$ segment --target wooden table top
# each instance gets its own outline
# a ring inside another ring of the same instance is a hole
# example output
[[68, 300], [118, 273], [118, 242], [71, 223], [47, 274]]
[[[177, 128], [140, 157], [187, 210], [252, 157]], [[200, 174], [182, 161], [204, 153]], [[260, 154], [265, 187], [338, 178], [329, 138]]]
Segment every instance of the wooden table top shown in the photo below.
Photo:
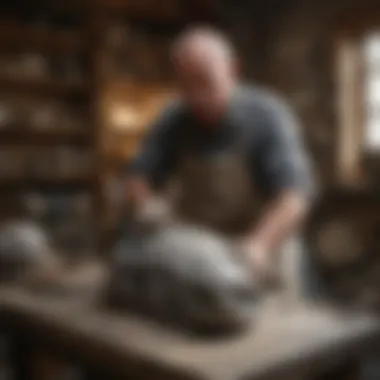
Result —
[[255, 324], [249, 332], [242, 336], [215, 341], [201, 341], [167, 331], [153, 323], [124, 315], [113, 315], [95, 305], [91, 297], [57, 297], [33, 294], [24, 290], [13, 288], [2, 288], [0, 292], [0, 313], [7, 316], [12, 323], [17, 323], [35, 333], [40, 333], [57, 345], [65, 347], [78, 357], [82, 357], [106, 368], [115, 368], [122, 374], [127, 374], [133, 364], [134, 370], [151, 374], [149, 378], [209, 380], [266, 379], [283, 379], [286, 372], [305, 371], [326, 365], [325, 360], [332, 360], [336, 353], [338, 358], [359, 352], [380, 333], [380, 324], [374, 317], [359, 315], [344, 315], [330, 309], [316, 306], [308, 306], [282, 298], [267, 299]]

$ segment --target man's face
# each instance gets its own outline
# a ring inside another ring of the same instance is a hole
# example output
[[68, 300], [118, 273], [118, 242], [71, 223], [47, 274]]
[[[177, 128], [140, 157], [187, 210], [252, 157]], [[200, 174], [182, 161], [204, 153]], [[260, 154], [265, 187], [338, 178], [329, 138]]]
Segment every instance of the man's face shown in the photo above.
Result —
[[224, 58], [222, 55], [203, 50], [201, 47], [192, 49], [184, 50], [182, 54], [176, 59], [175, 66], [179, 87], [184, 98], [199, 118], [207, 122], [213, 122], [223, 115], [227, 108], [232, 89], [234, 85], [235, 79], [232, 61]]

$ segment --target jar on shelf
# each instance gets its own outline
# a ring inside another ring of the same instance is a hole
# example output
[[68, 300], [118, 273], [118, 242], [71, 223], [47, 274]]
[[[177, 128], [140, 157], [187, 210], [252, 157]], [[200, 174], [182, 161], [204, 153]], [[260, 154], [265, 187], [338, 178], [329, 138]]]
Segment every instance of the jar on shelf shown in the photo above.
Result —
[[21, 149], [17, 147], [5, 147], [0, 150], [0, 180], [7, 180], [14, 179], [23, 178], [25, 171], [25, 153], [24, 149]]
[[72, 109], [72, 107], [62, 105], [60, 109], [60, 121], [59, 125], [62, 130], [77, 132], [83, 132], [84, 128], [84, 119], [79, 113]]
[[95, 159], [96, 159], [95, 155], [93, 151], [89, 149], [87, 149], [79, 152], [80, 161], [81, 163], [80, 168], [81, 174], [85, 177], [89, 177], [93, 175], [96, 166], [95, 163]]
[[49, 59], [45, 55], [33, 53], [29, 53], [27, 54], [23, 54], [18, 57], [17, 62], [17, 73], [22, 77], [29, 79], [47, 79], [50, 75], [50, 70]]
[[93, 201], [91, 195], [87, 193], [83, 194], [80, 194], [73, 197], [73, 201], [72, 205], [73, 209], [73, 215], [75, 215], [75, 219], [78, 220], [83, 221], [87, 221], [87, 222], [92, 219], [93, 209]]
[[38, 103], [34, 100], [30, 98], [24, 97], [15, 97], [13, 100], [15, 108], [17, 109], [17, 127], [20, 129], [29, 129], [32, 127], [31, 122], [32, 124], [33, 115], [37, 107], [36, 107]]
[[40, 193], [27, 193], [24, 197], [25, 208], [28, 214], [33, 220], [42, 221], [46, 218], [48, 211], [48, 201], [44, 195]]
[[20, 75], [19, 61], [18, 57], [13, 55], [7, 54], [3, 54], [0, 58], [0, 74], [2, 78], [8, 79], [8, 77], [15, 78], [17, 79]]
[[10, 103], [10, 102], [5, 99], [1, 98], [3, 99], [0, 99], [0, 130], [8, 129], [14, 127], [15, 121], [15, 111]]
[[58, 105], [53, 103], [46, 103], [38, 102], [33, 108], [30, 114], [30, 125], [32, 129], [37, 130], [43, 130], [43, 131], [59, 129], [59, 125], [61, 121], [61, 113]]
[[62, 147], [55, 150], [55, 155], [56, 169], [57, 175], [61, 178], [67, 178], [78, 177], [79, 168], [80, 166], [80, 162], [78, 162], [77, 154], [75, 149], [70, 147]]
[[55, 148], [35, 148], [31, 150], [31, 156], [29, 168], [29, 177], [34, 178], [45, 180], [53, 179], [57, 178], [57, 169], [56, 171], [57, 162], [55, 158]]
[[63, 55], [65, 56], [60, 56], [53, 60], [53, 68], [54, 76], [68, 82], [72, 82], [77, 83], [83, 79], [83, 71], [80, 59], [80, 57], [73, 55]]
[[28, 28], [30, 28], [35, 31], [39, 32], [43, 32], [45, 33], [51, 30], [52, 25], [52, 21], [50, 16], [48, 13], [42, 12], [44, 13], [39, 13], [32, 15], [29, 16], [28, 24]]

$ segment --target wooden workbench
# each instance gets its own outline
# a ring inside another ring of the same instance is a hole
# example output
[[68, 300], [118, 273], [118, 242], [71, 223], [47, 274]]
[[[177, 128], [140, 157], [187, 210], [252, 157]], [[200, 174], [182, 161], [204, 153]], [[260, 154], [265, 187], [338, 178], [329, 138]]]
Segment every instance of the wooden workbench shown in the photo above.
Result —
[[22, 331], [38, 341], [42, 339], [53, 346], [59, 347], [71, 355], [99, 368], [110, 369], [115, 373], [124, 376], [133, 374], [139, 378], [157, 379], [200, 379], [204, 380], [271, 379], [285, 379], [287, 374], [300, 376], [333, 365], [335, 360], [348, 358], [359, 353], [375, 339], [380, 331], [379, 323], [370, 317], [360, 316], [345, 316], [324, 308], [300, 306], [296, 303], [286, 302], [273, 298], [264, 305], [256, 326], [247, 335], [218, 341], [203, 342], [188, 338], [166, 331], [150, 323], [129, 317], [112, 315], [94, 306], [94, 301], [89, 297], [68, 297], [60, 298], [44, 295], [34, 295], [20, 289], [8, 288], [0, 290], [0, 314], [10, 326]]

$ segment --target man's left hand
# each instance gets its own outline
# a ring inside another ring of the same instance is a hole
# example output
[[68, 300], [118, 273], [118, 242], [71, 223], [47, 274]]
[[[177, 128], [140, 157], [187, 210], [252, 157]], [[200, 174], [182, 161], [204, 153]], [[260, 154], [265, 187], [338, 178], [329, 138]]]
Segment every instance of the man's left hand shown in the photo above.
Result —
[[268, 283], [272, 283], [277, 277], [275, 265], [273, 258], [267, 250], [252, 240], [248, 239], [243, 241], [240, 247], [251, 268], [252, 272], [255, 277], [257, 276], [259, 282], [264, 284]]

